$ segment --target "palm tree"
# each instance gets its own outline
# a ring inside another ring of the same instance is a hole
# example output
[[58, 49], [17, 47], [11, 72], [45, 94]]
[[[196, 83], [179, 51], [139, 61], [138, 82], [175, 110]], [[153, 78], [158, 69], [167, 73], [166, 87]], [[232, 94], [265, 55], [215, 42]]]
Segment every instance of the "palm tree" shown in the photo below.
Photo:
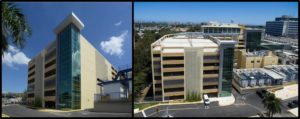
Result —
[[26, 37], [31, 36], [31, 29], [29, 25], [27, 23], [24, 15], [19, 8], [18, 9], [14, 3], [3, 2], [2, 5], [2, 42], [1, 46], [2, 48], [1, 53], [3, 57], [3, 53], [7, 51], [8, 49], [8, 44], [11, 42], [19, 48], [23, 48], [24, 46], [24, 42]]
[[272, 116], [277, 113], [281, 113], [281, 105], [280, 107], [281, 103], [281, 101], [278, 97], [277, 99], [273, 93], [267, 93], [262, 102], [263, 102], [264, 106], [268, 111], [269, 118], [270, 117], [274, 117]]

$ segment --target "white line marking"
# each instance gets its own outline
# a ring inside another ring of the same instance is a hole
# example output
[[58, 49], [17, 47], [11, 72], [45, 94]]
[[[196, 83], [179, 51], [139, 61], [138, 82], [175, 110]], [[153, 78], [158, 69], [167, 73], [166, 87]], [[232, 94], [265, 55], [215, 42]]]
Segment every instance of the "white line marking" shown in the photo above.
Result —
[[142, 111], [143, 117], [147, 117], [144, 111]]

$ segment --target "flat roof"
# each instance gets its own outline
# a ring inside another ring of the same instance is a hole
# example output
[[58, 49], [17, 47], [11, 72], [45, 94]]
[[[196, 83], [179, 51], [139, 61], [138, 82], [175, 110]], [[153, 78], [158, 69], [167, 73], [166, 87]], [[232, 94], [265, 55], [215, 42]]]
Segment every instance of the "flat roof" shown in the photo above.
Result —
[[265, 69], [261, 68], [263, 69], [260, 69], [270, 76], [275, 79], [283, 79], [283, 76], [280, 75], [270, 70]]
[[203, 36], [199, 36], [194, 38], [189, 38], [185, 35], [177, 35], [179, 36], [169, 37], [161, 40], [159, 44], [161, 45], [159, 46], [155, 46], [153, 50], [161, 50], [162, 46], [164, 48], [162, 51], [162, 52], [167, 53], [182, 53], [184, 52], [184, 48], [190, 47], [201, 48], [199, 47], [204, 48], [204, 52], [216, 52], [218, 49], [218, 44], [209, 39], [204, 38]]
[[54, 31], [56, 35], [57, 34], [64, 28], [71, 23], [73, 23], [80, 31], [84, 26], [84, 25], [78, 17], [72, 12], [72, 13], [67, 16], [55, 29]]
[[235, 28], [239, 28], [241, 27], [237, 24], [227, 23], [213, 23], [211, 24], [203, 25], [200, 27], [222, 27]]
[[163, 39], [160, 43], [161, 46], [164, 47], [215, 47], [217, 48], [218, 46], [219, 45], [212, 41], [213, 40], [202, 38], [204, 37], [192, 38], [190, 39], [184, 36], [177, 36], [175, 37], [171, 37]]

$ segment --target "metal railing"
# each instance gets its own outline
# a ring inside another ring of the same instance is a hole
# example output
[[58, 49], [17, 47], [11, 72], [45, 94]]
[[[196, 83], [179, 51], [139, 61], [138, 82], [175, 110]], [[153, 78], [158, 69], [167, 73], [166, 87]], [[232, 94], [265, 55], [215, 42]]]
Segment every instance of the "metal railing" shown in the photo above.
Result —
[[131, 94], [130, 94], [126, 92], [111, 92], [113, 93], [99, 94], [95, 94], [95, 102], [99, 102], [114, 101], [126, 101], [131, 100]]

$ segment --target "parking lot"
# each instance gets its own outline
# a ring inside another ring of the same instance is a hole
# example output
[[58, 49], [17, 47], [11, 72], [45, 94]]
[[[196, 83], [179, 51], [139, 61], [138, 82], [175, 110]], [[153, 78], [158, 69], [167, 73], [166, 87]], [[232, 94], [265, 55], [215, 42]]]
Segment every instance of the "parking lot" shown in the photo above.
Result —
[[[248, 117], [257, 115], [257, 113], [262, 112], [267, 112], [267, 110], [263, 107], [262, 100], [255, 92], [251, 92], [247, 94], [243, 95], [241, 95], [234, 90], [232, 92], [235, 98], [235, 102], [233, 105], [225, 106], [218, 106], [217, 102], [213, 102], [210, 104], [208, 109], [205, 109], [205, 108], [203, 103], [195, 104], [191, 104], [169, 105], [163, 105], [151, 108], [146, 110], [142, 112], [140, 112], [134, 115], [136, 117], [165, 117], [169, 115], [173, 117]], [[296, 99], [299, 97], [295, 97], [287, 100], [283, 100], [282, 103], [282, 113], [280, 114], [275, 114], [274, 117], [295, 117], [294, 115], [287, 111], [287, 110], [291, 109], [287, 107], [287, 103], [292, 100]]]
[[83, 110], [79, 111], [65, 112], [45, 112], [39, 111], [35, 109], [31, 109], [26, 107], [22, 105], [16, 104], [11, 104], [9, 105], [2, 105], [2, 113], [7, 115], [10, 117], [130, 117], [133, 115], [130, 113], [114, 113], [96, 112], [91, 112]]

